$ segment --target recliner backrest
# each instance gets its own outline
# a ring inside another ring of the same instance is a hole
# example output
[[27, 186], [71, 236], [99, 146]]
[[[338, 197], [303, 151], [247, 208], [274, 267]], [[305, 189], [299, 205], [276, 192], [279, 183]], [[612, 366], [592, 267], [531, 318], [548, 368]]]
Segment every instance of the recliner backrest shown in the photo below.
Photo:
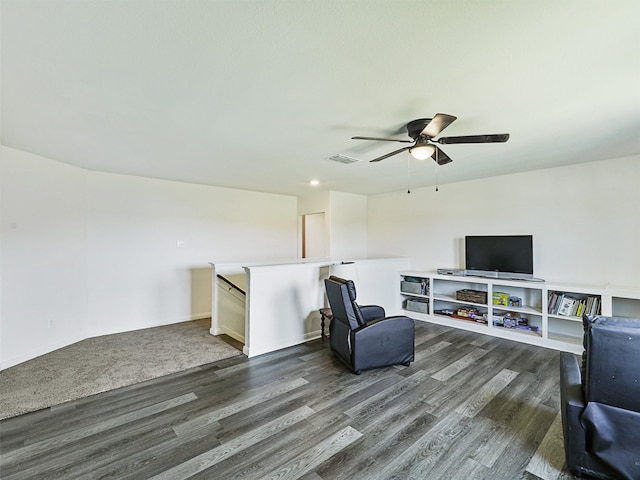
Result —
[[583, 380], [586, 401], [600, 403], [640, 413], [640, 319], [617, 317], [595, 316], [584, 316], [585, 335], [584, 340], [585, 352], [584, 357]]
[[353, 330], [365, 324], [364, 319], [356, 302], [356, 290], [353, 281], [333, 276], [325, 280], [325, 287], [334, 318], [347, 324]]

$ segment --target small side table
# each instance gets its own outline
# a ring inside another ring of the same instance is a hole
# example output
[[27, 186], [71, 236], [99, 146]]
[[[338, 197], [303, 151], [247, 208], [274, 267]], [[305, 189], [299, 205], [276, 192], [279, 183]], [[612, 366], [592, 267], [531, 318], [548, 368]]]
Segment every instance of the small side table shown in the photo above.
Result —
[[332, 311], [331, 308], [323, 308], [319, 310], [321, 317], [321, 340], [324, 341], [325, 337], [325, 321], [331, 321], [333, 317]]

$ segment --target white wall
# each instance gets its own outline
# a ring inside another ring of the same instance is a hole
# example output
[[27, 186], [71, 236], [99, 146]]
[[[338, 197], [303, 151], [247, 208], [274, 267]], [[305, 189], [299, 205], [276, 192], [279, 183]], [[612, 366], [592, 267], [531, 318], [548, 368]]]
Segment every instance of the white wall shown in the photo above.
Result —
[[[330, 206], [330, 192], [326, 191], [316, 191], [303, 196], [297, 197], [297, 211], [299, 218], [299, 229], [305, 228], [301, 218], [306, 215], [324, 213], [324, 241], [323, 243], [325, 251], [324, 257], [331, 257], [330, 249], [331, 245], [330, 236], [330, 223], [331, 219]], [[302, 258], [303, 248], [301, 242], [298, 248], [299, 253], [298, 257]], [[302, 231], [300, 230], [299, 234], [300, 242], [303, 238]]]
[[[211, 315], [211, 272], [208, 262], [247, 259], [264, 260], [296, 257], [296, 197], [286, 196], [87, 171], [48, 159], [3, 147], [2, 204], [2, 312], [0, 366], [4, 368], [86, 337], [168, 324]], [[184, 242], [184, 248], [177, 248], [177, 241]], [[53, 319], [54, 325], [48, 329], [48, 319]]]
[[[297, 216], [321, 205], [331, 216], [332, 257], [340, 260], [367, 257], [354, 246], [368, 244], [368, 257], [410, 256], [413, 268], [463, 267], [462, 238], [469, 234], [533, 233], [534, 237], [534, 266], [536, 275], [551, 281], [640, 285], [640, 204], [637, 191], [640, 168], [639, 156], [523, 173], [441, 186], [439, 193], [430, 188], [367, 197], [330, 191], [316, 195], [315, 200], [103, 173], [92, 172], [2, 146], [1, 245], [0, 368], [4, 368], [88, 336], [137, 329], [210, 315], [211, 276], [208, 262], [294, 258], [296, 254]], [[184, 242], [184, 248], [177, 248], [177, 241]]]
[[640, 195], [637, 190], [640, 177], [640, 156], [630, 157], [502, 176], [454, 184], [441, 185], [437, 193], [433, 187], [413, 190], [411, 194], [400, 192], [370, 196], [368, 200], [368, 256], [407, 256], [412, 258], [412, 268], [431, 271], [439, 267], [464, 267], [464, 235], [505, 234], [534, 234], [534, 274], [549, 281], [574, 282], [585, 284], [607, 284], [640, 285]]
[[325, 240], [326, 225], [325, 224], [325, 213], [312, 213], [303, 215], [303, 230], [304, 228], [303, 239], [304, 243], [303, 254], [304, 258], [326, 258], [328, 249]]
[[335, 259], [344, 259], [365, 258], [367, 251], [367, 196], [334, 191], [321, 191], [298, 197], [298, 215], [303, 215], [321, 212], [325, 214], [325, 224], [326, 256]]
[[87, 298], [87, 271], [86, 215], [87, 203], [86, 176], [84, 170], [19, 151], [2, 147], [2, 213], [1, 218], [2, 256], [0, 268], [2, 279], [2, 300], [0, 330], [0, 366], [4, 368], [84, 338], [86, 334]]
[[330, 191], [330, 242], [332, 258], [346, 260], [360, 258], [366, 258], [367, 252], [367, 196], [361, 195]]
[[[91, 197], [88, 234], [90, 247], [88, 271], [91, 282], [89, 309], [90, 333], [94, 335], [131, 329], [131, 325], [153, 326], [209, 316], [211, 312], [211, 275], [209, 261], [222, 262], [240, 259], [275, 259], [296, 257], [296, 197], [269, 194], [113, 174], [90, 172], [88, 185]], [[184, 246], [178, 249], [177, 242], [182, 242]]]

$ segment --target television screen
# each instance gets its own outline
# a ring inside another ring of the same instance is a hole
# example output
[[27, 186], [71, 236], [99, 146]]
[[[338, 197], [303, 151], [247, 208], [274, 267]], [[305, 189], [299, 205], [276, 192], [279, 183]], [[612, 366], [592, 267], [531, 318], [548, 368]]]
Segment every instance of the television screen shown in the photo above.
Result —
[[465, 260], [467, 273], [472, 275], [476, 273], [481, 275], [500, 276], [500, 274], [519, 274], [523, 279], [533, 275], [533, 244], [532, 235], [503, 235], [499, 236], [465, 236]]

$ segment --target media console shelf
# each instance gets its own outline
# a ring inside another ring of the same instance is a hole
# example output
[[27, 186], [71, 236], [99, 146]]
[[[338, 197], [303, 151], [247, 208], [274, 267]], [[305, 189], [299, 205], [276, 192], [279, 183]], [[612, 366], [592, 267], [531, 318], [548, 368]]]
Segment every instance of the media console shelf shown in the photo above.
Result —
[[414, 319], [454, 327], [578, 354], [582, 354], [582, 313], [587, 312], [611, 315], [640, 317], [640, 289], [624, 287], [598, 287], [463, 276], [442, 275], [418, 271], [402, 271], [398, 282], [400, 302], [402, 313]]

